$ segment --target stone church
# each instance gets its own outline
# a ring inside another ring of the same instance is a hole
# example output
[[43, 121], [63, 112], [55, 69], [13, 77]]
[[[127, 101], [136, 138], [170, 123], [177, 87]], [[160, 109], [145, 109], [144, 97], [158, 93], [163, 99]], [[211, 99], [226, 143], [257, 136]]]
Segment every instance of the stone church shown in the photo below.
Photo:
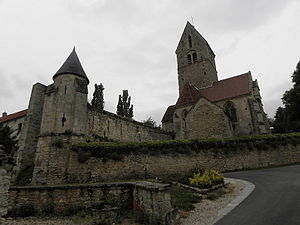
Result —
[[256, 135], [270, 133], [270, 131], [266, 116], [264, 112], [259, 88], [257, 80], [253, 80], [252, 76], [250, 71], [241, 75], [235, 76], [222, 80], [218, 80], [215, 59], [215, 55], [208, 43], [196, 29], [188, 21], [180, 40], [176, 50], [178, 74], [179, 96], [176, 103], [168, 107], [162, 119], [162, 125], [163, 129], [176, 133], [176, 139], [241, 136], [246, 135]]

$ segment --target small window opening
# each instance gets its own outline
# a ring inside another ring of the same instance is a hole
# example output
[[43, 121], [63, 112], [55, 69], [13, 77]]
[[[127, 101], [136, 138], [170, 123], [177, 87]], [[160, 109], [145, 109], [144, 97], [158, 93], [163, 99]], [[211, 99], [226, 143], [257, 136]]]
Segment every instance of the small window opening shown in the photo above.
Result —
[[18, 126], [18, 130], [17, 134], [19, 134], [21, 131], [22, 127], [22, 123], [19, 123]]
[[192, 64], [192, 59], [190, 53], [187, 57], [188, 61], [188, 64]]
[[197, 53], [193, 53], [192, 57], [193, 55], [193, 63], [197, 62]]
[[192, 40], [191, 36], [188, 36], [189, 49], [190, 48], [192, 48]]
[[122, 137], [122, 122], [120, 125], [120, 133]]
[[64, 92], [66, 95], [67, 89], [66, 85], [65, 88]]
[[110, 124], [108, 119], [107, 124], [107, 132], [109, 132], [109, 130]]
[[62, 121], [62, 126], [64, 127], [66, 120], [65, 114], [63, 114]]

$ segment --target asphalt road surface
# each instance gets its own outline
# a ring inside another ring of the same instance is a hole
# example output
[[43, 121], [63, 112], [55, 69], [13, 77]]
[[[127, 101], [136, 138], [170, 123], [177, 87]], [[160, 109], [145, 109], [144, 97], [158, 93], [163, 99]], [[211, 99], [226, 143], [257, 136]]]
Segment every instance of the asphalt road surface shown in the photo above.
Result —
[[253, 192], [238, 206], [216, 223], [214, 225], [300, 225], [300, 165], [290, 166], [277, 168], [257, 170], [230, 173], [226, 173], [225, 177], [235, 178], [248, 181], [254, 184], [255, 188]]

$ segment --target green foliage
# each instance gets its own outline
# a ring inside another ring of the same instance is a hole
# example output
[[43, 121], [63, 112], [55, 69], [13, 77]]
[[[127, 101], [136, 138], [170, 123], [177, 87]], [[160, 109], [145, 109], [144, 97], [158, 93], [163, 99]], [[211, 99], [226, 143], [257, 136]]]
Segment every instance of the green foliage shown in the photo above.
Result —
[[184, 188], [177, 186], [172, 186], [170, 190], [171, 202], [172, 207], [184, 210], [193, 210], [194, 208], [193, 204], [197, 203], [201, 201], [202, 197]]
[[150, 117], [146, 120], [143, 120], [142, 123], [147, 126], [159, 128], [159, 126], [157, 126], [157, 124], [155, 120], [154, 121], [152, 117]]
[[117, 115], [129, 118], [132, 118], [133, 116], [133, 105], [129, 102], [131, 102], [131, 96], [129, 96], [128, 91], [129, 90], [123, 90], [123, 95], [119, 95], [118, 105], [117, 106]]
[[279, 107], [276, 112], [275, 119], [273, 124], [274, 128], [274, 132], [299, 132], [300, 130], [300, 61], [299, 61], [294, 72], [292, 76], [293, 86], [291, 89], [285, 92], [282, 98], [282, 101], [284, 105], [284, 107]]
[[219, 198], [220, 197], [221, 197], [226, 194], [226, 193], [222, 187], [221, 189], [219, 189], [215, 191], [211, 192], [207, 194], [207, 199], [211, 200], [215, 200]]
[[17, 149], [16, 145], [17, 143], [16, 136], [12, 136], [13, 130], [9, 129], [11, 128], [7, 126], [3, 126], [3, 124], [0, 124], [0, 142], [1, 150], [3, 150], [7, 155], [13, 154], [13, 152]]
[[104, 95], [103, 90], [104, 92], [104, 88], [101, 82], [99, 85], [95, 84], [95, 89], [93, 94], [93, 98], [91, 102], [92, 107], [97, 111], [102, 111], [104, 108]]
[[217, 171], [213, 170], [205, 170], [205, 172], [201, 174], [202, 173], [198, 173], [194, 174], [192, 178], [189, 178], [189, 181], [190, 185], [195, 187], [202, 188], [208, 188], [214, 186], [212, 185], [220, 184], [224, 182], [224, 178], [222, 174]]
[[213, 138], [207, 139], [177, 140], [163, 141], [132, 142], [124, 142], [120, 143], [116, 142], [83, 143], [79, 143], [72, 146], [72, 150], [79, 153], [79, 160], [85, 153], [89, 153], [85, 157], [85, 161], [90, 157], [94, 157], [101, 158], [106, 160], [110, 159], [118, 161], [123, 159], [122, 158], [131, 154], [158, 155], [173, 155], [188, 154], [200, 152], [209, 152], [216, 155], [221, 154], [230, 154], [233, 152], [241, 152], [257, 150], [266, 150], [270, 151], [273, 149], [290, 144], [295, 145], [299, 144], [300, 140], [300, 133], [291, 133], [289, 134], [278, 134], [255, 136], [236, 137], [220, 139]]

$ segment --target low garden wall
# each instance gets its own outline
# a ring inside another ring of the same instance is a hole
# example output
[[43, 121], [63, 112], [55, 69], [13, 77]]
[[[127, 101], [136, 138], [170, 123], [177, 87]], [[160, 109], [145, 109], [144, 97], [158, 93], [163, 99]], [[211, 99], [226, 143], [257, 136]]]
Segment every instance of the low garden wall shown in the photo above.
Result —
[[91, 212], [93, 216], [98, 215], [99, 217], [108, 218], [111, 223], [107, 221], [103, 224], [109, 224], [120, 221], [120, 217], [124, 211], [132, 210], [139, 221], [145, 222], [145, 224], [159, 224], [166, 225], [166, 220], [171, 207], [169, 185], [151, 183], [149, 182], [129, 182], [125, 183], [89, 184], [81, 185], [38, 186], [18, 187], [11, 187], [9, 193], [9, 212], [11, 216], [26, 216], [38, 214], [43, 215], [47, 215], [53, 213], [57, 215], [63, 215], [68, 216], [76, 213], [79, 211]]

